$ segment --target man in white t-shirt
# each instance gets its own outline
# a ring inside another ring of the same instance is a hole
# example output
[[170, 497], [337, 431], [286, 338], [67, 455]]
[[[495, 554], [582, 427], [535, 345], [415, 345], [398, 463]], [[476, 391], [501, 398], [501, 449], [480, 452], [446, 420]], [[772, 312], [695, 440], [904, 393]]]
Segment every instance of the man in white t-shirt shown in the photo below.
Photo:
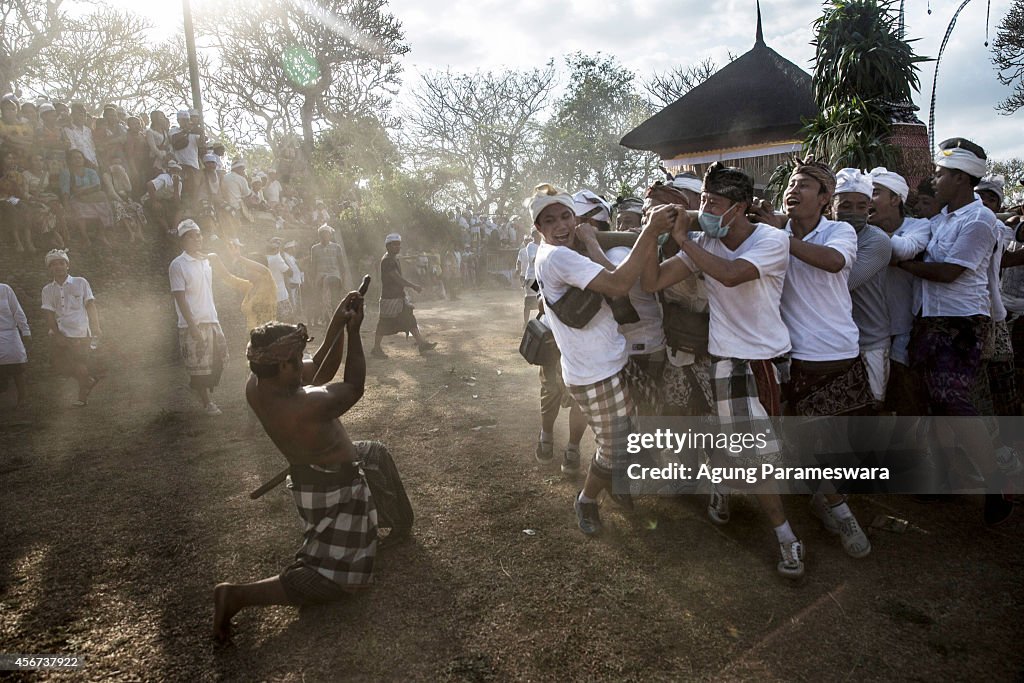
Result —
[[[772, 226], [752, 223], [745, 217], [753, 201], [753, 180], [742, 169], [726, 167], [716, 162], [710, 166], [704, 180], [698, 222], [703, 232], [691, 239], [682, 225], [671, 234], [682, 249], [659, 266], [652, 261], [641, 276], [646, 290], [658, 291], [703, 271], [710, 305], [710, 328], [708, 349], [712, 357], [713, 393], [719, 419], [736, 431], [764, 432], [769, 418], [782, 415], [779, 365], [790, 348], [789, 333], [781, 318], [780, 305], [789, 259], [789, 246], [786, 234]], [[758, 501], [774, 527], [782, 556], [776, 570], [789, 579], [803, 575], [803, 548], [787, 521], [779, 493], [764, 483], [756, 491]], [[751, 467], [781, 463], [781, 451], [776, 441], [769, 441], [764, 449], [753, 448], [739, 454], [715, 452], [716, 465]], [[729, 498], [725, 487], [714, 487], [707, 512], [714, 523], [723, 524], [729, 521]], [[747, 425], [736, 422], [740, 415]]]
[[[790, 380], [785, 387], [789, 413], [803, 416], [834, 416], [853, 413], [873, 405], [868, 376], [859, 350], [859, 331], [853, 318], [849, 279], [857, 254], [857, 232], [849, 223], [825, 219], [823, 214], [836, 189], [836, 175], [826, 164], [809, 159], [796, 164], [783, 198], [788, 220], [785, 227], [790, 243], [790, 259], [781, 302], [781, 313], [792, 342]], [[850, 557], [861, 558], [870, 553], [870, 543], [843, 497], [833, 493], [812, 497], [812, 511], [829, 532], [840, 535], [844, 549]]]
[[222, 411], [211, 399], [210, 395], [218, 383], [228, 356], [227, 345], [219, 321], [214, 301], [212, 281], [214, 271], [221, 279], [245, 281], [230, 274], [217, 255], [202, 253], [202, 236], [199, 225], [187, 218], [178, 225], [177, 231], [183, 250], [169, 265], [170, 289], [175, 301], [179, 346], [183, 360], [190, 377], [190, 387], [197, 395], [207, 415], [220, 415]]
[[267, 265], [274, 279], [277, 293], [277, 321], [291, 322], [293, 314], [288, 289], [287, 282], [290, 276], [290, 269], [281, 252], [281, 248], [283, 241], [280, 237], [273, 237], [268, 241], [266, 253]]
[[69, 275], [69, 258], [65, 250], [53, 249], [45, 256], [45, 264], [53, 280], [42, 288], [42, 305], [48, 325], [48, 332], [53, 342], [52, 361], [57, 374], [73, 377], [78, 385], [78, 397], [74, 405], [80, 407], [85, 406], [91, 391], [104, 373], [93, 358], [93, 345], [101, 334], [98, 312], [91, 286], [85, 278]]
[[521, 247], [518, 254], [516, 268], [522, 283], [524, 295], [524, 326], [538, 309], [537, 293], [534, 287], [536, 281], [534, 265], [537, 252], [542, 235], [534, 228], [531, 234], [532, 239]]
[[628, 361], [626, 345], [607, 303], [601, 299], [598, 310], [589, 321], [574, 320], [582, 327], [569, 326], [570, 316], [564, 309], [572, 288], [606, 296], [626, 296], [656, 247], [657, 233], [668, 231], [677, 219], [675, 207], [665, 206], [653, 211], [630, 256], [612, 271], [570, 248], [578, 241], [592, 257], [604, 258], [593, 227], [584, 225], [577, 227], [573, 198], [562, 190], [546, 184], [538, 186], [528, 205], [534, 225], [544, 236], [535, 260], [535, 272], [544, 302], [547, 320], [562, 354], [561, 365], [564, 382], [570, 394], [584, 412], [595, 435], [598, 447], [583, 488], [574, 503], [579, 527], [587, 535], [597, 534], [602, 530], [597, 498], [603, 490], [610, 488], [613, 469], [625, 463], [627, 439], [633, 425], [634, 405], [621, 371]]
[[270, 169], [267, 174], [268, 180], [266, 186], [263, 190], [268, 209], [272, 211], [276, 210], [281, 201], [282, 186], [275, 169]]

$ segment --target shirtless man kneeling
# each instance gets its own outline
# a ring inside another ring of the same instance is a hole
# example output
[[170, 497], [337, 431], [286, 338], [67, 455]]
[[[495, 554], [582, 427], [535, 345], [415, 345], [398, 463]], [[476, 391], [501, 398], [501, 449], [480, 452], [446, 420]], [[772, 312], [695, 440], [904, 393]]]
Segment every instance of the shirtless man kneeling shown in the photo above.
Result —
[[[230, 639], [232, 616], [249, 605], [306, 605], [333, 601], [370, 584], [377, 547], [377, 513], [370, 490], [356, 463], [384, 445], [378, 442], [351, 441], [339, 418], [363, 396], [366, 367], [359, 332], [364, 313], [362, 295], [351, 291], [336, 309], [327, 331], [325, 341], [310, 360], [302, 360], [308, 338], [305, 326], [271, 322], [253, 329], [247, 354], [252, 372], [246, 386], [246, 398], [267, 433], [290, 464], [290, 488], [306, 529], [295, 561], [278, 576], [247, 584], [220, 583], [214, 590], [214, 638], [221, 642]], [[341, 364], [346, 330], [349, 338], [343, 381], [329, 384]]]

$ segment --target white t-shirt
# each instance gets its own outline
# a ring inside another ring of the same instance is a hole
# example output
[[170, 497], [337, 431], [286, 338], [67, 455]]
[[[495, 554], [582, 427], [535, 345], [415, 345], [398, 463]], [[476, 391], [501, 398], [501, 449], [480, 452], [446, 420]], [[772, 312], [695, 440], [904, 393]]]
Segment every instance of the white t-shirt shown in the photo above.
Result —
[[241, 207], [242, 199], [250, 196], [252, 193], [248, 183], [244, 176], [230, 171], [221, 181], [221, 186], [225, 201], [231, 208], [237, 209]]
[[301, 285], [304, 279], [304, 275], [298, 265], [294, 256], [286, 252], [282, 252], [281, 256], [291, 270], [291, 274], [288, 278], [288, 283], [294, 285]]
[[273, 181], [269, 182], [263, 191], [265, 199], [269, 204], [275, 204], [279, 203], [281, 198], [282, 186], [279, 180], [275, 179]]
[[[565, 385], [584, 386], [607, 379], [617, 374], [625, 365], [628, 359], [625, 340], [606, 302], [602, 301], [600, 309], [587, 326], [580, 329], [571, 328], [561, 322], [553, 311], [545, 316], [561, 352], [561, 363]], [[542, 241], [535, 262], [535, 271], [547, 310], [547, 302], [557, 302], [573, 286], [583, 289], [605, 269], [588, 258], [564, 246], [554, 246]]]
[[[183, 252], [169, 265], [170, 292], [184, 292], [195, 323], [199, 324], [219, 322], [213, 296], [212, 277], [212, 268], [208, 259], [197, 259]], [[187, 328], [187, 323], [175, 300], [175, 306], [178, 316], [178, 328]]]
[[267, 257], [267, 265], [273, 277], [277, 290], [277, 298], [278, 302], [290, 299], [289, 298], [284, 274], [290, 269], [288, 265], [281, 254], [269, 254]]
[[[187, 134], [188, 144], [184, 147], [180, 149], [173, 149], [173, 154], [180, 165], [190, 167], [197, 170], [199, 169], [198, 147], [199, 143], [199, 135], [194, 133]], [[180, 126], [173, 126], [168, 132], [168, 140], [173, 139], [174, 135], [181, 132]]]
[[531, 242], [520, 249], [517, 260], [517, 268], [527, 281], [531, 281], [535, 279], [535, 270], [534, 265], [537, 252], [539, 245], [531, 241]]
[[975, 315], [991, 316], [991, 300], [988, 286], [989, 268], [997, 241], [996, 216], [977, 199], [950, 214], [945, 207], [933, 220], [931, 238], [925, 253], [924, 262], [957, 264], [965, 268], [953, 282], [944, 283], [921, 279], [921, 316], [926, 317], [963, 317]]
[[85, 278], [69, 275], [63, 284], [52, 281], [43, 287], [41, 296], [43, 309], [53, 312], [56, 318], [58, 329], [66, 338], [82, 338], [92, 336], [86, 307], [86, 303], [95, 299], [90, 286]]
[[[741, 259], [751, 263], [758, 270], [760, 277], [730, 288], [705, 273], [705, 284], [709, 301], [710, 322], [708, 352], [715, 356], [751, 360], [766, 360], [781, 356], [791, 349], [789, 333], [780, 315], [780, 304], [789, 261], [789, 236], [782, 231], [764, 224], [757, 224], [751, 235], [732, 252], [720, 239], [714, 239], [701, 232], [693, 241], [711, 254], [730, 261]], [[701, 270], [684, 251], [680, 250], [676, 256], [696, 274]]]
[[[641, 319], [637, 322], [619, 326], [619, 330], [626, 338], [629, 355], [640, 355], [653, 353], [664, 349], [666, 345], [663, 323], [663, 316], [661, 306], [655, 294], [645, 292], [639, 280], [632, 287], [628, 295], [630, 302]], [[624, 246], [610, 249], [606, 252], [608, 259], [617, 266], [623, 262], [631, 250]]]
[[0, 283], [0, 365], [22, 364], [27, 362], [27, 355], [22, 336], [30, 337], [30, 330], [26, 316], [12, 288], [6, 284]]
[[[839, 272], [833, 273], [812, 266], [791, 255], [781, 299], [782, 319], [789, 331], [792, 345], [792, 357], [799, 360], [822, 361], [850, 359], [859, 356], [859, 332], [852, 316], [852, 301], [848, 286], [849, 274], [856, 259], [857, 247], [857, 233], [849, 223], [829, 220], [822, 217], [817, 225], [802, 241], [829, 247], [843, 254], [845, 265]], [[787, 223], [785, 230], [788, 237], [792, 236], [791, 224]]]

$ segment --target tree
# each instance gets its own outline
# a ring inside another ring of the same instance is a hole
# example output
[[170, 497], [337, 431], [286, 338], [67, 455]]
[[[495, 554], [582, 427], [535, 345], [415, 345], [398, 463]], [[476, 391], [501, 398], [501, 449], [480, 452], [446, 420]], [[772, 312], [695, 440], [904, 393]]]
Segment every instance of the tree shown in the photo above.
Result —
[[199, 17], [200, 32], [217, 48], [216, 74], [211, 85], [237, 102], [237, 107], [252, 113], [266, 124], [266, 137], [273, 144], [278, 136], [300, 127], [306, 160], [312, 159], [315, 131], [331, 122], [354, 116], [384, 116], [398, 87], [401, 65], [396, 59], [408, 52], [399, 20], [384, 10], [387, 0], [231, 0]]
[[150, 47], [147, 33], [152, 25], [132, 12], [101, 8], [80, 18], [68, 18], [58, 39], [42, 50], [26, 71], [27, 89], [66, 101], [80, 100], [93, 105], [108, 103], [120, 104], [130, 109], [141, 109], [157, 106], [166, 106], [166, 100], [186, 84], [187, 66], [181, 50], [171, 42]]
[[470, 206], [478, 212], [487, 213], [496, 207], [498, 213], [505, 214], [525, 196], [525, 172], [538, 152], [539, 134], [538, 115], [545, 107], [554, 84], [555, 70], [551, 62], [544, 69], [461, 74], [448, 71], [426, 73], [412, 93], [413, 105], [404, 115], [404, 141], [411, 165], [420, 172], [438, 175], [453, 180], [444, 199], [448, 205]]
[[64, 0], [0, 0], [0, 90], [5, 93], [14, 90], [13, 86], [25, 76], [29, 67], [43, 50], [52, 44], [61, 34], [66, 18], [61, 8]]
[[[702, 83], [720, 69], [712, 57], [707, 57], [695, 64], [687, 66], [677, 66], [663, 73], [656, 73], [644, 82], [643, 86], [653, 106], [662, 107], [670, 105], [694, 88]], [[735, 57], [730, 52], [728, 61], [732, 62]]]
[[1024, 0], [1014, 0], [1013, 5], [1000, 23], [992, 46], [994, 63], [998, 69], [998, 78], [1003, 85], [1013, 86], [1013, 93], [997, 105], [997, 109], [1007, 114], [1012, 114], [1024, 105]]
[[[929, 59], [915, 55], [909, 41], [901, 38], [900, 19], [895, 0], [834, 0], [825, 5], [824, 13], [815, 21], [813, 91], [819, 114], [804, 127], [803, 149], [836, 168], [849, 167], [869, 169], [879, 166], [899, 169], [900, 151], [890, 142], [893, 106], [911, 102], [913, 92], [919, 90], [918, 64]], [[780, 199], [791, 169], [791, 165], [783, 164], [776, 168], [767, 185], [767, 194], [776, 200]]]
[[1005, 181], [1004, 192], [1004, 207], [1019, 205], [1024, 201], [1024, 159], [1017, 157], [999, 161], [989, 159], [987, 163], [988, 173], [1002, 175]]
[[535, 172], [536, 180], [547, 180], [571, 189], [586, 187], [599, 192], [618, 193], [623, 187], [635, 189], [645, 185], [659, 163], [656, 154], [628, 149], [618, 144], [621, 137], [653, 114], [653, 108], [635, 89], [635, 75], [612, 57], [591, 56], [575, 53], [565, 58], [569, 71], [569, 84], [566, 91], [556, 104], [554, 113], [543, 129], [543, 155]]

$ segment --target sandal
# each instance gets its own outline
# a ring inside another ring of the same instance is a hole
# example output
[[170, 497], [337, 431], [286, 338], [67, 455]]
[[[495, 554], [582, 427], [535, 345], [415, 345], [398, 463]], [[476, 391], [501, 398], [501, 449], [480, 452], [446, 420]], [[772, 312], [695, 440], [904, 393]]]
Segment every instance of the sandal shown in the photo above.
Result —
[[87, 401], [85, 400], [76, 400], [71, 404], [75, 407], [83, 407], [87, 406]]

